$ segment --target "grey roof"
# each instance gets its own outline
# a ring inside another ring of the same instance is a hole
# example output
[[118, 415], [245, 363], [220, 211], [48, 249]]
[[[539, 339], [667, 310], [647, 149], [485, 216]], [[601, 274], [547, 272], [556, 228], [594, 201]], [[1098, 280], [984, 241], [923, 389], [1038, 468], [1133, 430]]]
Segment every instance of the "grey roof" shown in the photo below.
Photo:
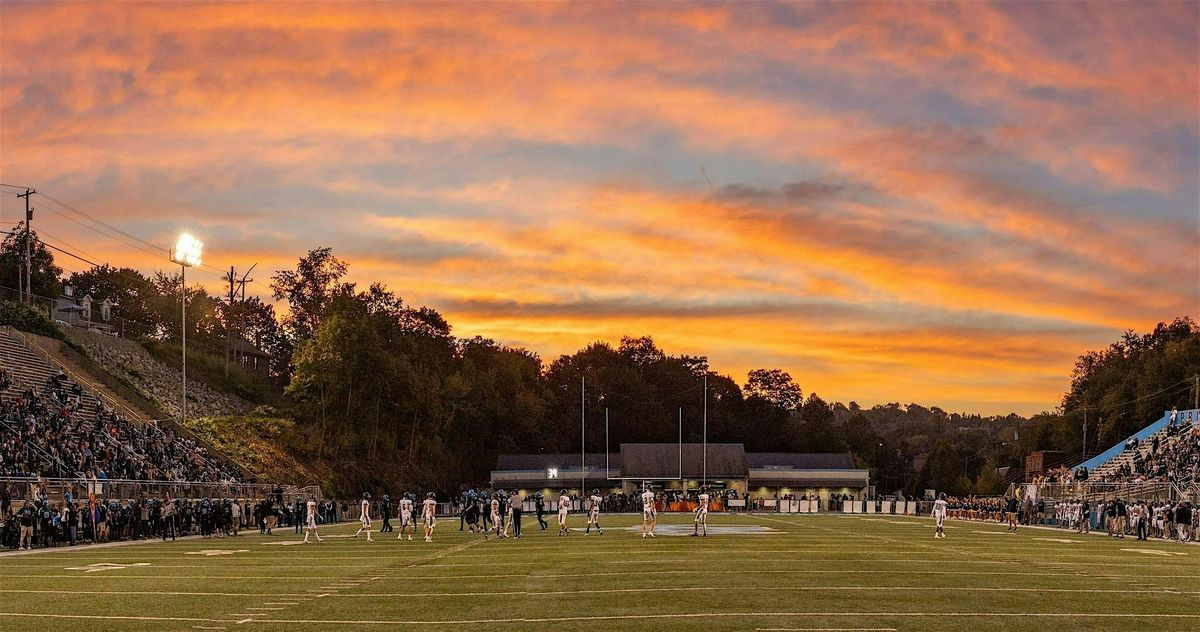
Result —
[[[622, 476], [632, 478], [673, 478], [679, 474], [680, 462], [680, 445], [676, 443], [659, 444], [621, 444], [622, 466]], [[709, 443], [707, 447], [707, 478], [746, 478], [748, 472], [743, 444], [719, 444]], [[683, 456], [683, 477], [688, 478], [699, 478], [705, 471], [704, 466], [705, 452], [703, 444], [686, 443], [682, 445]]]
[[745, 457], [749, 468], [754, 469], [857, 469], [850, 453], [747, 453]]
[[[552, 467], [577, 468], [580, 463], [580, 453], [572, 454], [530, 454], [498, 455], [496, 471], [527, 470], [540, 470]], [[605, 453], [587, 453], [585, 459], [585, 463], [588, 467], [597, 468], [605, 468]], [[614, 453], [610, 455], [610, 467], [617, 469], [621, 464], [621, 454]]]

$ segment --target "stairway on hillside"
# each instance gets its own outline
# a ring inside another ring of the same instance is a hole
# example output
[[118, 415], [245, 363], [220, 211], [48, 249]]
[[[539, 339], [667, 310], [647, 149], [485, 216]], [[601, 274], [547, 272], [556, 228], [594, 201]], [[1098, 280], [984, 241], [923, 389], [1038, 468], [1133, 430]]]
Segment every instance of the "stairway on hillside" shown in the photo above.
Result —
[[[38, 351], [28, 348], [19, 336], [9, 331], [0, 328], [0, 365], [8, 370], [14, 381], [14, 387], [5, 395], [11, 398], [27, 388], [31, 388], [40, 394], [46, 383], [59, 372], [60, 367], [53, 364]], [[79, 384], [83, 388], [80, 398], [79, 418], [89, 424], [101, 406], [93, 393], [73, 376], [70, 382]]]
[[68, 347], [64, 342], [57, 339], [21, 331], [20, 336], [35, 347], [33, 351], [49, 361], [55, 366], [64, 368], [69, 374], [82, 380], [85, 389], [91, 390], [122, 415], [139, 423], [149, 423], [156, 419], [166, 418], [165, 413], [146, 400], [126, 397], [109, 382], [102, 381], [106, 376], [100, 374], [105, 368]]
[[[111, 408], [115, 408], [119, 414], [135, 424], [161, 426], [155, 415], [142, 404], [131, 402], [101, 382], [93, 369], [79, 364], [63, 351], [63, 343], [56, 339], [0, 327], [0, 366], [7, 367], [21, 388], [10, 390], [8, 396], [13, 397], [27, 386], [40, 392], [47, 379], [62, 369], [68, 374], [72, 381], [82, 386], [80, 418], [85, 430], [91, 431], [91, 423], [100, 407], [97, 395]], [[249, 470], [188, 429], [168, 418], [161, 421], [176, 435], [190, 438], [206, 449], [211, 456], [232, 466], [245, 475], [252, 474]], [[144, 350], [131, 341], [117, 340], [117, 345], [133, 345], [144, 354]]]

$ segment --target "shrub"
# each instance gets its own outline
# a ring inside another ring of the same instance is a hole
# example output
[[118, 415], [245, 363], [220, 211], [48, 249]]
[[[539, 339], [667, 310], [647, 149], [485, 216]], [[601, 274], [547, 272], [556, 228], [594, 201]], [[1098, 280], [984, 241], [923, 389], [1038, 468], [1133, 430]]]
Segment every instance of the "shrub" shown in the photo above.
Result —
[[59, 328], [46, 314], [32, 306], [12, 301], [0, 301], [0, 325], [9, 325], [19, 330], [52, 337], [59, 339], [63, 339], [63, 333]]

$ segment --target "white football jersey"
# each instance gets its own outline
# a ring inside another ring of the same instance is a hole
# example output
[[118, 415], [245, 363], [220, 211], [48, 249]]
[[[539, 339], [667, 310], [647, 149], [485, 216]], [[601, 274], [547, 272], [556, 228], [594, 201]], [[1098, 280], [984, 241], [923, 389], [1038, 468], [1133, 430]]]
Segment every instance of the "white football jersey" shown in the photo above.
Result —
[[933, 513], [936, 516], [945, 516], [947, 511], [947, 504], [945, 500], [940, 499], [934, 502]]
[[592, 495], [590, 498], [591, 505], [590, 507], [591, 513], [595, 514], [600, 512], [600, 508], [602, 500], [600, 496], [596, 495]]
[[422, 512], [424, 516], [433, 517], [436, 515], [436, 504], [437, 504], [435, 499], [428, 498], [423, 501], [423, 508]]
[[307, 507], [307, 515], [306, 517], [308, 521], [315, 521], [317, 513], [317, 504], [314, 500], [309, 500], [306, 505]]
[[644, 507], [653, 509], [654, 507], [655, 494], [651, 491], [648, 490], [642, 493], [642, 501]]

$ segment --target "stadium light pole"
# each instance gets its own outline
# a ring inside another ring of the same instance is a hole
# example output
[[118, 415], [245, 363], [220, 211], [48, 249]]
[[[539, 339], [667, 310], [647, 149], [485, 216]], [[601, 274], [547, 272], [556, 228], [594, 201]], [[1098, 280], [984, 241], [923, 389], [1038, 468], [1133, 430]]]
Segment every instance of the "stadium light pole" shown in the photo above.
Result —
[[586, 433], [585, 410], [586, 376], [581, 376], [581, 488], [580, 493], [581, 499], [586, 493], [586, 464], [585, 453]]
[[702, 450], [702, 486], [706, 486], [707, 460], [707, 372], [704, 376], [703, 399], [703, 422], [702, 441], [703, 445]]
[[186, 268], [200, 265], [203, 244], [189, 233], [183, 233], [179, 237], [174, 248], [170, 254], [170, 260], [181, 265], [181, 334], [182, 368], [181, 417], [181, 426], [185, 424], [187, 415], [186, 334], [186, 308], [187, 304], [186, 289]]

